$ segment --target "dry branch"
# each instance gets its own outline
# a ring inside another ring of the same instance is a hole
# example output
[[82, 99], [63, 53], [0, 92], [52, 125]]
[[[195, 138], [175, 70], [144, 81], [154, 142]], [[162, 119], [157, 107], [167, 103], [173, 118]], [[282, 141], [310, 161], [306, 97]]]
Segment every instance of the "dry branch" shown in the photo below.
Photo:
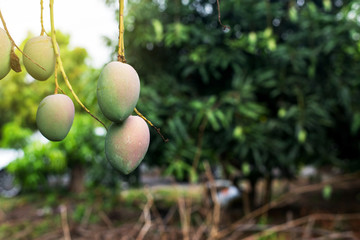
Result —
[[360, 172], [356, 173], [348, 174], [344, 175], [316, 184], [299, 187], [295, 189], [288, 193], [287, 193], [265, 205], [253, 211], [234, 223], [229, 227], [219, 232], [218, 238], [223, 238], [231, 233], [240, 225], [249, 220], [260, 216], [267, 212], [271, 209], [279, 206], [287, 202], [288, 203], [293, 201], [296, 199], [295, 196], [301, 194], [321, 190], [324, 186], [329, 184], [332, 185], [340, 185], [348, 181], [359, 181]]
[[151, 214], [150, 210], [153, 204], [153, 198], [148, 189], [145, 189], [146, 196], [147, 198], [147, 202], [144, 207], [143, 212], [144, 221], [145, 223], [139, 233], [136, 239], [137, 240], [143, 240], [145, 236], [149, 230], [152, 224], [151, 218]]
[[356, 213], [352, 214], [313, 214], [284, 223], [270, 228], [260, 233], [252, 235], [244, 239], [245, 240], [255, 240], [269, 235], [287, 230], [306, 223], [309, 222], [310, 219], [314, 221], [323, 220], [335, 220], [335, 219], [340, 221], [349, 220], [360, 219], [360, 213]]
[[60, 205], [60, 209], [61, 219], [63, 231], [64, 236], [64, 240], [71, 240], [70, 230], [67, 218], [67, 209], [66, 205]]
[[185, 202], [184, 197], [180, 197], [178, 200], [179, 211], [180, 215], [181, 225], [183, 237], [184, 240], [188, 240], [190, 239], [189, 234], [190, 228], [189, 217], [186, 210], [186, 206]]
[[215, 181], [213, 176], [211, 172], [209, 164], [206, 161], [205, 166], [206, 175], [209, 181], [210, 185], [210, 189], [212, 201], [213, 201], [214, 205], [212, 216], [212, 221], [210, 235], [209, 239], [217, 239], [219, 238], [218, 233], [219, 228], [220, 216], [221, 207], [217, 197]]

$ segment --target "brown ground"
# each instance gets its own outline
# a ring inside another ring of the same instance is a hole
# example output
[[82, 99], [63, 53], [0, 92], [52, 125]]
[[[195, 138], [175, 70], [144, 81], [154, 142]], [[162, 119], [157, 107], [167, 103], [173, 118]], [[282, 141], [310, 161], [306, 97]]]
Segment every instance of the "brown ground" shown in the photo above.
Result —
[[[74, 217], [79, 211], [79, 206], [87, 203], [68, 196], [58, 199], [48, 207], [44, 207], [44, 202], [36, 199], [16, 202], [9, 208], [0, 205], [0, 239], [39, 239], [43, 240], [58, 239], [179, 239], [259, 239], [260, 236], [264, 235], [263, 239], [360, 239], [360, 178], [358, 174], [347, 178], [332, 179], [329, 184], [334, 188], [330, 200], [325, 200], [322, 193], [324, 184], [316, 184], [308, 186], [304, 183], [291, 183], [289, 193], [282, 198], [277, 198], [269, 207], [263, 207], [259, 214], [252, 213], [254, 218], [244, 219], [242, 205], [234, 205], [230, 208], [222, 209], [220, 219], [217, 219], [216, 211], [205, 200], [198, 202], [184, 198], [180, 198], [169, 205], [153, 199], [150, 191], [147, 195], [147, 201], [127, 205], [120, 200], [108, 210], [101, 208], [105, 203], [104, 199], [96, 199], [91, 206], [87, 204], [79, 218]], [[277, 182], [275, 186], [284, 186], [283, 182]]]

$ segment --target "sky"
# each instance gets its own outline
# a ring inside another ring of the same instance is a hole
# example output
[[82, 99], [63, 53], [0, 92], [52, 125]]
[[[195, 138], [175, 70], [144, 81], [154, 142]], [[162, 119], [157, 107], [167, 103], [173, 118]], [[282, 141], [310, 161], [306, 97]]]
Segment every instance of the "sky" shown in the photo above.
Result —
[[[70, 34], [70, 47], [85, 47], [90, 56], [89, 64], [95, 67], [100, 67], [112, 60], [110, 57], [112, 50], [108, 47], [106, 47], [103, 39], [104, 35], [113, 39], [118, 39], [118, 26], [115, 15], [115, 10], [105, 5], [105, 0], [54, 0], [54, 14], [55, 28], [65, 33]], [[40, 34], [41, 30], [40, 17], [40, 0], [0, 0], [0, 8], [5, 20], [9, 31], [15, 42], [19, 45], [26, 37], [29, 31], [35, 35]], [[44, 0], [44, 26], [46, 31], [51, 32], [50, 23], [49, 0]], [[0, 22], [0, 27], [3, 27]]]

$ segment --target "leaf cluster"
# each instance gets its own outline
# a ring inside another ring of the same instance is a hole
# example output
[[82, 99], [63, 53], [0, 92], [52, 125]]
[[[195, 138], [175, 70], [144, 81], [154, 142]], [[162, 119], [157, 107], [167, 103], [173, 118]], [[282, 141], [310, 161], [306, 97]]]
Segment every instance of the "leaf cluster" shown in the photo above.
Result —
[[360, 167], [356, 160], [360, 149], [358, 144], [360, 121], [358, 98], [359, 92], [360, 25], [356, 19], [359, 14], [357, 1], [269, 1], [229, 0], [221, 2], [222, 23], [232, 28], [223, 30], [217, 21], [216, 1], [193, 0], [183, 1], [129, 1], [125, 37], [127, 59], [137, 70], [143, 84], [141, 97], [138, 108], [157, 125], [162, 127], [162, 131], [171, 139], [165, 146], [154, 134], [147, 162], [168, 168], [168, 173], [183, 177], [182, 171], [188, 174], [195, 169], [196, 156], [200, 153], [200, 161], [210, 161], [241, 173], [244, 166], [250, 166], [250, 177], [269, 176], [276, 170], [286, 177], [292, 177], [303, 164], [327, 165], [331, 164], [346, 170], [354, 170]]

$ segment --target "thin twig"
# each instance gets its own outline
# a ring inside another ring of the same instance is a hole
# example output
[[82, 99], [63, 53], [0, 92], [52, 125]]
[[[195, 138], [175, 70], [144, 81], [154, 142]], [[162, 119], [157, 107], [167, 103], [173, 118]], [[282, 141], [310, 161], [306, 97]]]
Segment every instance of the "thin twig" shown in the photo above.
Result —
[[81, 221], [81, 225], [83, 226], [87, 226], [89, 220], [93, 209], [94, 208], [90, 207], [88, 208], [87, 208]]
[[101, 218], [105, 223], [109, 229], [113, 228], [113, 224], [109, 218], [104, 211], [100, 211], [100, 213], [99, 213]]
[[221, 207], [217, 197], [215, 181], [213, 176], [208, 162], [205, 162], [205, 167], [206, 175], [210, 184], [210, 187], [211, 197], [214, 204], [214, 207], [212, 215], [212, 225], [210, 233], [210, 238], [208, 239], [219, 239], [218, 234], [220, 219], [220, 215]]
[[64, 237], [64, 240], [71, 240], [70, 230], [67, 218], [67, 210], [66, 205], [62, 205], [64, 204], [60, 205], [60, 210], [62, 225]]
[[125, 55], [124, 40], [124, 0], [119, 0], [119, 32], [118, 51], [118, 61], [123, 62], [121, 63], [126, 63]]
[[77, 95], [73, 90], [68, 78], [65, 72], [62, 61], [60, 55], [56, 39], [55, 29], [54, 20], [54, 0], [50, 0], [50, 9], [51, 29], [51, 37], [55, 54], [59, 69], [62, 75], [67, 86], [71, 92], [73, 96], [79, 105], [92, 117], [97, 121], [103, 125], [106, 130], [108, 130], [106, 126], [103, 122], [90, 112], [80, 100]]
[[180, 215], [181, 224], [181, 228], [184, 240], [189, 240], [190, 238], [189, 234], [190, 228], [189, 218], [187, 213], [186, 210], [186, 204], [183, 196], [181, 196], [178, 200], [179, 211]]
[[155, 221], [158, 226], [160, 235], [160, 239], [163, 240], [167, 240], [168, 238], [166, 231], [166, 227], [162, 218], [162, 217], [159, 212], [155, 204], [154, 203], [151, 209], [154, 216], [156, 217]]
[[39, 64], [32, 59], [19, 48], [11, 36], [9, 32], [4, 18], [1, 12], [1, 9], [0, 11], [0, 18], [2, 22], [4, 29], [6, 32], [13, 46], [14, 46], [19, 50], [21, 54], [27, 58], [33, 63], [39, 67], [43, 70], [46, 71], [45, 68], [44, 68]]
[[334, 220], [336, 219], [344, 221], [345, 220], [349, 220], [360, 219], [360, 213], [356, 213], [352, 214], [313, 214], [293, 220], [270, 228], [260, 233], [255, 234], [248, 237], [243, 240], [255, 240], [261, 238], [263, 238], [269, 235], [276, 233], [307, 223], [309, 219], [318, 220]]
[[13, 236], [10, 238], [14, 240], [23, 239], [28, 235], [33, 232], [33, 227], [30, 225], [29, 224], [26, 228], [21, 231], [18, 232]]
[[43, 0], [40, 0], [41, 14], [40, 20], [41, 24], [41, 31], [40, 35], [43, 36], [45, 33], [46, 32], [44, 27], [43, 18], [43, 12], [44, 8], [43, 4]]
[[218, 20], [221, 26], [222, 26], [224, 30], [229, 29], [230, 29], [230, 27], [226, 25], [222, 24], [221, 19], [220, 2], [221, 1], [217, 0], [217, 4], [218, 16]]
[[202, 237], [206, 231], [207, 230], [207, 226], [204, 224], [202, 224], [197, 230], [193, 237], [193, 240], [198, 240], [202, 239]]
[[307, 224], [304, 230], [302, 237], [302, 239], [309, 239], [311, 236], [312, 230], [315, 224], [316, 220], [312, 217], [311, 216], [308, 220]]
[[150, 210], [153, 204], [153, 198], [149, 190], [147, 189], [145, 189], [146, 196], [147, 198], [147, 202], [144, 207], [143, 211], [143, 215], [145, 224], [144, 224], [137, 237], [136, 240], [143, 240], [145, 236], [149, 230], [152, 224], [151, 218], [151, 214]]
[[314, 240], [325, 240], [336, 239], [340, 239], [344, 240], [347, 239], [356, 240], [360, 238], [357, 238], [355, 234], [351, 231], [346, 231], [348, 232], [337, 232], [331, 233], [327, 235], [320, 237], [311, 239]]
[[358, 180], [359, 175], [360, 177], [360, 172], [345, 175], [328, 180], [321, 183], [299, 187], [295, 189], [290, 192], [283, 195], [277, 199], [274, 200], [267, 204], [266, 204], [250, 213], [234, 223], [228, 228], [223, 230], [219, 234], [219, 238], [223, 238], [229, 234], [240, 225], [245, 222], [256, 217], [258, 217], [267, 212], [271, 209], [277, 207], [286, 202], [292, 201], [296, 200], [294, 196], [300, 194], [308, 192], [316, 191], [322, 189], [325, 185], [330, 184], [340, 184], [345, 181], [353, 180], [354, 179]]
[[142, 114], [136, 109], [138, 108], [134, 108], [135, 113], [144, 120], [152, 127], [154, 128], [161, 137], [166, 144], [169, 140], [170, 139], [165, 138], [161, 133], [160, 128], [157, 128], [157, 127], [153, 125], [153, 123], [149, 120]]
[[176, 205], [173, 205], [168, 211], [164, 219], [164, 223], [165, 225], [169, 224], [169, 223], [174, 216], [177, 210], [177, 209]]

